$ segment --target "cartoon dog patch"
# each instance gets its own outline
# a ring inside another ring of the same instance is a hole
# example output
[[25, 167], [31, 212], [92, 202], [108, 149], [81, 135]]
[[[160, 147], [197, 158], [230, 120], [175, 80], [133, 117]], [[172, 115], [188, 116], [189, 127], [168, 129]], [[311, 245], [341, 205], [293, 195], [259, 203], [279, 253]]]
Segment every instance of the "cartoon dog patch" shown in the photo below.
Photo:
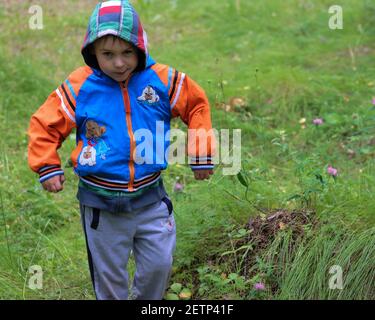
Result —
[[94, 121], [90, 120], [86, 122], [86, 137], [88, 140], [88, 146], [85, 146], [82, 151], [80, 156], [79, 163], [84, 166], [85, 165], [94, 166], [96, 163], [96, 155], [100, 156], [101, 159], [105, 160], [107, 151], [110, 149], [105, 142], [102, 137], [106, 131], [106, 129], [104, 126], [100, 126]]
[[141, 96], [137, 98], [137, 100], [142, 101], [144, 101], [150, 104], [152, 104], [157, 102], [161, 99], [160, 98], [156, 93], [156, 92], [151, 86], [147, 86], [143, 91]]
[[83, 166], [87, 165], [92, 166], [96, 165], [96, 149], [90, 146], [85, 146], [82, 151], [79, 161], [79, 163]]

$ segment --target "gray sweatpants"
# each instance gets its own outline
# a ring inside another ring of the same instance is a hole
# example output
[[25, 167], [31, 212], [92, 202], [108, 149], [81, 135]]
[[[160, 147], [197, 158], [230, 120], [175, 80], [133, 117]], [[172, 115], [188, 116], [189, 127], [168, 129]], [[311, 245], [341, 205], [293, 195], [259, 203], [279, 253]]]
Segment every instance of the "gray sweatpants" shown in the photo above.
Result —
[[[113, 213], [81, 205], [81, 215], [86, 241], [89, 264], [91, 276], [97, 300], [121, 299], [125, 300], [129, 298], [143, 300], [155, 300], [162, 299], [167, 288], [172, 267], [173, 255], [176, 243], [176, 230], [172, 204], [169, 198], [165, 197], [162, 200], [133, 212]], [[129, 294], [128, 283], [129, 283], [127, 265], [131, 250], [133, 251], [136, 265], [136, 270], [132, 286], [131, 294]]]

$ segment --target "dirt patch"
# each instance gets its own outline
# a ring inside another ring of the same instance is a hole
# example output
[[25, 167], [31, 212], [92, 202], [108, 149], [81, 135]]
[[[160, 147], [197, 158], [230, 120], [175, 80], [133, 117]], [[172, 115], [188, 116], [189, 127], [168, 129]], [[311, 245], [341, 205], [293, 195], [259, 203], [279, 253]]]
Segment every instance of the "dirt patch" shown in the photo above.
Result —
[[312, 211], [291, 211], [280, 209], [270, 213], [265, 217], [258, 216], [254, 219], [250, 219], [246, 227], [250, 232], [247, 241], [251, 241], [257, 244], [258, 251], [267, 247], [274, 239], [277, 233], [283, 230], [289, 229], [296, 238], [304, 235], [305, 226], [312, 223]]
[[[290, 232], [290, 247], [293, 248], [297, 241], [305, 236], [307, 230], [313, 228], [317, 223], [316, 216], [313, 211], [303, 210], [296, 210], [292, 211], [284, 209], [277, 209], [266, 214], [250, 218], [247, 224], [240, 229], [245, 236], [236, 238], [236, 236], [232, 237], [231, 241], [232, 251], [236, 251], [236, 256], [241, 257], [242, 261], [240, 267], [240, 274], [250, 279], [253, 275], [252, 269], [256, 263], [256, 257], [261, 256], [272, 243], [280, 232]], [[233, 253], [218, 257], [212, 257], [218, 264], [225, 263], [233, 264], [233, 268], [239, 267], [234, 265], [236, 257]], [[246, 252], [246, 247], [252, 247]]]

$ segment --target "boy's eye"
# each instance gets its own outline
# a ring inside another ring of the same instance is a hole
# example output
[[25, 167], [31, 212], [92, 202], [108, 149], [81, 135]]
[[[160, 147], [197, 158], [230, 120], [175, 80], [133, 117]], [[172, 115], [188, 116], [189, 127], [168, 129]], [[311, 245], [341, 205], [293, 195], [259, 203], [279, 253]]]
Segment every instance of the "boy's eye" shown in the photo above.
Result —
[[127, 50], [123, 52], [125, 55], [129, 55], [133, 53], [133, 51], [131, 50]]
[[105, 55], [107, 57], [111, 57], [112, 55], [112, 53], [110, 52], [104, 52], [103, 55]]

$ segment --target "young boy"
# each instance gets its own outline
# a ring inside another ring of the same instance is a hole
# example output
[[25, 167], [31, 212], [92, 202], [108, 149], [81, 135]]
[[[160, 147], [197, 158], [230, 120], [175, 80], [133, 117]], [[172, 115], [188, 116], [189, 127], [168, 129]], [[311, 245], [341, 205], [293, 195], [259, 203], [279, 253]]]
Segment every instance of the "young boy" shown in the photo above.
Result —
[[[57, 151], [66, 137], [76, 128], [76, 147], [71, 156], [75, 172], [79, 178], [78, 198], [86, 241], [91, 278], [97, 299], [129, 299], [127, 265], [130, 252], [134, 252], [136, 271], [130, 296], [134, 299], [162, 299], [168, 284], [172, 263], [172, 256], [175, 249], [176, 233], [172, 204], [164, 188], [160, 172], [168, 167], [164, 154], [161, 162], [157, 151], [143, 163], [137, 160], [137, 147], [144, 142], [136, 137], [135, 132], [142, 129], [151, 131], [152, 143], [148, 148], [167, 150], [170, 142], [159, 131], [156, 124], [162, 124], [163, 133], [169, 131], [171, 118], [179, 116], [191, 129], [202, 129], [208, 132], [211, 128], [209, 103], [203, 90], [189, 77], [173, 68], [155, 62], [148, 53], [146, 34], [142, 27], [138, 15], [128, 1], [107, 1], [97, 5], [92, 15], [81, 52], [87, 65], [76, 70], [52, 93], [31, 119], [29, 130], [29, 164], [32, 170], [38, 173], [44, 189], [50, 192], [62, 191], [65, 178]], [[191, 135], [187, 154], [194, 160], [191, 165], [196, 179], [201, 180], [209, 178], [213, 171], [211, 143], [213, 138], [203, 142], [197, 136]], [[199, 145], [206, 144], [204, 153], [200, 151]]]

